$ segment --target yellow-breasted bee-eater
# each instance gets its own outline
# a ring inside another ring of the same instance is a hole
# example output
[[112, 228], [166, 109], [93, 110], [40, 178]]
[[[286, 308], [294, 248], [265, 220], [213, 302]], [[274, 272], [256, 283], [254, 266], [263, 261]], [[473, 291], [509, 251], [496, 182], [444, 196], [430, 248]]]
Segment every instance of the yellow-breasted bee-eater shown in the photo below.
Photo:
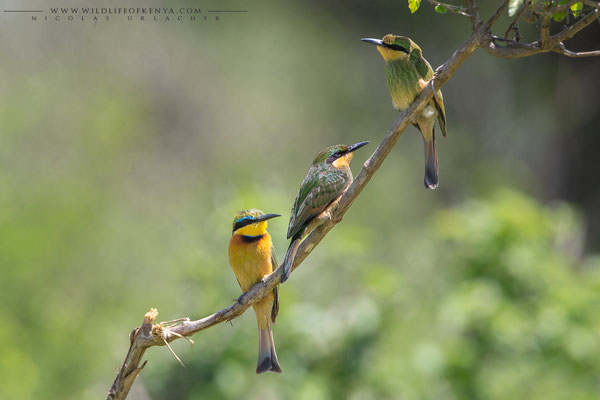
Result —
[[[381, 39], [364, 38], [360, 40], [376, 45], [385, 62], [385, 74], [395, 109], [401, 111], [406, 110], [421, 91], [433, 77], [433, 69], [423, 56], [421, 48], [409, 38], [392, 34], [388, 34]], [[446, 134], [446, 118], [442, 94], [439, 89], [436, 94], [417, 117], [415, 125], [423, 135], [425, 147], [425, 172], [424, 183], [426, 188], [435, 189], [438, 184], [438, 164], [436, 151], [434, 127], [436, 116], [444, 138]]]
[[341, 144], [328, 147], [320, 151], [315, 158], [302, 183], [292, 209], [288, 229], [287, 238], [292, 239], [285, 257], [281, 282], [285, 282], [289, 276], [298, 247], [302, 238], [310, 233], [318, 224], [318, 216], [329, 208], [331, 204], [337, 200], [353, 181], [353, 176], [349, 164], [353, 157], [353, 152], [370, 142], [366, 141], [349, 146]]
[[[267, 220], [281, 215], [275, 214], [266, 214], [256, 208], [237, 212], [233, 221], [233, 231], [229, 246], [229, 261], [243, 293], [247, 291], [264, 277], [272, 273], [278, 266], [271, 238], [267, 230]], [[275, 349], [272, 332], [272, 326], [275, 322], [279, 307], [278, 287], [275, 287], [274, 291], [253, 305], [259, 327], [259, 342], [258, 359], [256, 373], [261, 373], [269, 371], [278, 373], [282, 372]]]

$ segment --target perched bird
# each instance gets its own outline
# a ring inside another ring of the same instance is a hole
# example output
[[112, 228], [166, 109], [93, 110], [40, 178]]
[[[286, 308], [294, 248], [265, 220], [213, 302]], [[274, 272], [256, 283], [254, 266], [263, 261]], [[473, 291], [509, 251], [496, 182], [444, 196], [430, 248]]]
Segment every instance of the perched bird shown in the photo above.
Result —
[[310, 233], [319, 223], [319, 215], [326, 211], [333, 202], [337, 200], [353, 181], [353, 176], [349, 164], [353, 157], [353, 152], [370, 142], [366, 141], [349, 146], [341, 144], [325, 148], [318, 153], [302, 183], [292, 209], [288, 228], [287, 239], [292, 238], [285, 257], [281, 282], [285, 282], [289, 276], [298, 247], [302, 238]]
[[[385, 74], [395, 109], [401, 111], [406, 110], [421, 91], [433, 77], [433, 69], [422, 54], [421, 48], [409, 38], [395, 35], [389, 34], [380, 39], [363, 38], [362, 41], [377, 45], [377, 49], [385, 60]], [[425, 147], [425, 172], [424, 183], [426, 188], [435, 189], [438, 184], [438, 165], [435, 144], [435, 137], [434, 126], [436, 117], [444, 137], [446, 136], [446, 118], [442, 94], [439, 89], [434, 96], [417, 117], [415, 125], [423, 135]]]
[[[267, 220], [281, 215], [275, 214], [266, 214], [256, 208], [237, 212], [233, 221], [233, 231], [229, 246], [229, 261], [243, 293], [247, 291], [264, 277], [272, 273], [278, 266], [271, 238], [267, 230]], [[279, 307], [278, 286], [271, 293], [253, 305], [259, 327], [259, 342], [258, 359], [256, 373], [261, 373], [269, 371], [278, 373], [282, 372], [275, 349], [271, 326], [275, 322]]]

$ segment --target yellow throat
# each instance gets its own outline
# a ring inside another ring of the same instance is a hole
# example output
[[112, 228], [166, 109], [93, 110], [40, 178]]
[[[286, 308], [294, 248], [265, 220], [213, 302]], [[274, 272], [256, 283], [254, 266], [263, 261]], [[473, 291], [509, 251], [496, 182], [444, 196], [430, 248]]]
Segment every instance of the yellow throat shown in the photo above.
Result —
[[339, 168], [337, 169], [348, 167], [353, 157], [353, 153], [351, 152], [340, 157], [334, 161], [333, 161], [332, 165], [336, 168]]
[[409, 55], [405, 53], [404, 52], [395, 50], [385, 47], [381, 46], [377, 46], [377, 49], [384, 59], [387, 62], [407, 57]]

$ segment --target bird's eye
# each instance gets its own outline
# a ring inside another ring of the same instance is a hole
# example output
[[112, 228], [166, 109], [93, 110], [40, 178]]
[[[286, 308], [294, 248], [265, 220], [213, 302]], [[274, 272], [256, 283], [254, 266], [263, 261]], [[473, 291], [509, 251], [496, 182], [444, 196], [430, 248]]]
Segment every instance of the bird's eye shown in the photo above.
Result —
[[389, 48], [396, 51], [400, 51], [404, 52], [408, 54], [408, 53], [407, 49], [402, 46], [396, 44], [392, 44], [394, 45], [389, 46]]

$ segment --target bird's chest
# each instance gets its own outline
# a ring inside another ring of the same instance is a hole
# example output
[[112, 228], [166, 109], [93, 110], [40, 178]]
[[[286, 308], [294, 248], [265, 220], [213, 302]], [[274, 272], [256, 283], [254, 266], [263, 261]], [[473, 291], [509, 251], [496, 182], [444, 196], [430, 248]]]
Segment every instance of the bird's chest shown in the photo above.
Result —
[[254, 241], [248, 241], [240, 235], [236, 235], [230, 242], [229, 255], [230, 263], [243, 291], [247, 290], [265, 276], [272, 272], [271, 255], [271, 240], [268, 238], [264, 238]]
[[390, 92], [395, 108], [402, 111], [408, 108], [422, 88], [421, 81], [423, 81], [414, 66], [406, 59], [389, 62], [386, 64], [385, 73]]

